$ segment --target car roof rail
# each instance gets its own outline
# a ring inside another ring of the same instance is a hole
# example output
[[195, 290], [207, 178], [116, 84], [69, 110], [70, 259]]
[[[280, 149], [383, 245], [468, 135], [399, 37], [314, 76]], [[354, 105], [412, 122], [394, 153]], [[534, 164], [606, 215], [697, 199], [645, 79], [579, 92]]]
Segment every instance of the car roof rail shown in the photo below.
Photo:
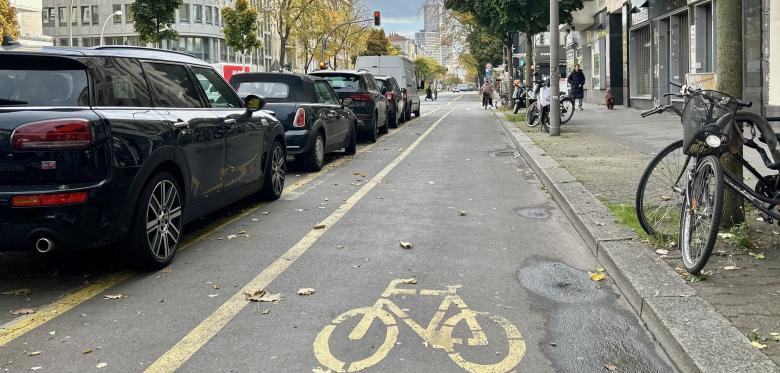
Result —
[[113, 45], [106, 46], [97, 46], [92, 48], [96, 50], [109, 49], [118, 49], [141, 50], [146, 50], [150, 51], [171, 53], [188, 56], [194, 58], [199, 58], [191, 54], [184, 52], [164, 49], [147, 47], [139, 46]]

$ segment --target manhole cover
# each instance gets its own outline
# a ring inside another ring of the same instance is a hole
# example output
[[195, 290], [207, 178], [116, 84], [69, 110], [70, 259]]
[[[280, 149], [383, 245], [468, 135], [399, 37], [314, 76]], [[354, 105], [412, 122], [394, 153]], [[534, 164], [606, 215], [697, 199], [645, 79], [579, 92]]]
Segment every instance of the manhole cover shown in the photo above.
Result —
[[535, 208], [522, 208], [516, 210], [517, 214], [522, 217], [533, 219], [545, 219], [550, 217], [549, 213], [543, 209]]

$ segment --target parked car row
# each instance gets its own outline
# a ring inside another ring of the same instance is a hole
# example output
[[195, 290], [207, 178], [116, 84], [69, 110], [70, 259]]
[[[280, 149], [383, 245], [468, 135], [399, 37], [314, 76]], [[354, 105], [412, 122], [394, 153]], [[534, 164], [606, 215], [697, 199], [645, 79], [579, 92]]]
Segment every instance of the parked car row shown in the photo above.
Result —
[[164, 267], [173, 259], [187, 223], [254, 193], [273, 201], [282, 195], [286, 175], [288, 155], [300, 160], [309, 171], [322, 169], [326, 152], [343, 149], [347, 155], [356, 153], [359, 131], [371, 141], [398, 121], [405, 104], [396, 101], [402, 91], [392, 77], [378, 82], [368, 71], [320, 72], [312, 75], [249, 73], [234, 75], [229, 84], [206, 62], [183, 53], [148, 48], [115, 46], [74, 49], [56, 48], [0, 50], [0, 238], [0, 250], [34, 250], [44, 254], [57, 249], [93, 248], [117, 244], [131, 266], [148, 269]]

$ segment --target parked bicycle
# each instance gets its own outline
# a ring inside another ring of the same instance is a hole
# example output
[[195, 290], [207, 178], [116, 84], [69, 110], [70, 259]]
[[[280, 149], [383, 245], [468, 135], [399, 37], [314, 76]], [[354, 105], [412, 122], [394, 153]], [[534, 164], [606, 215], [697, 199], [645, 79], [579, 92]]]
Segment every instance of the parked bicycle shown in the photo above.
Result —
[[[673, 219], [658, 219], [659, 216], [673, 216], [675, 206], [679, 206], [678, 229], [683, 266], [690, 273], [699, 273], [705, 266], [715, 245], [722, 212], [724, 189], [724, 184], [738, 193], [757, 209], [766, 222], [780, 221], [780, 172], [780, 152], [777, 148], [778, 139], [765, 118], [751, 112], [738, 109], [750, 107], [750, 102], [742, 101], [716, 91], [696, 91], [685, 88], [685, 93], [688, 98], [683, 111], [672, 109], [681, 115], [683, 127], [683, 139], [670, 145], [657, 155], [645, 171], [646, 176], [666, 166], [666, 182], [657, 184], [657, 188], [648, 188], [648, 181], [641, 181], [637, 194], [637, 214], [644, 229], [650, 234], [672, 236], [669, 232]], [[732, 153], [735, 159], [758, 180], [755, 187], [750, 187], [739, 178], [721, 166], [720, 157], [727, 152]], [[736, 151], [742, 145], [755, 150], [760, 156], [766, 168], [773, 170], [775, 174], [764, 176]], [[645, 116], [671, 109], [668, 104], [642, 114]], [[660, 200], [659, 208], [648, 211], [647, 207]], [[655, 211], [663, 211], [663, 215], [658, 215]], [[745, 138], [743, 129], [750, 135]]]
[[[535, 81], [535, 90], [527, 92], [527, 98], [529, 102], [525, 117], [526, 125], [531, 128], [535, 127], [542, 123], [542, 130], [549, 133], [549, 103], [550, 97], [549, 84], [549, 80], [544, 81]], [[575, 110], [574, 101], [566, 92], [560, 92], [560, 119], [562, 125], [567, 123], [572, 117]], [[542, 91], [547, 100], [540, 105], [536, 105], [537, 99]], [[547, 109], [544, 112], [541, 108]]]

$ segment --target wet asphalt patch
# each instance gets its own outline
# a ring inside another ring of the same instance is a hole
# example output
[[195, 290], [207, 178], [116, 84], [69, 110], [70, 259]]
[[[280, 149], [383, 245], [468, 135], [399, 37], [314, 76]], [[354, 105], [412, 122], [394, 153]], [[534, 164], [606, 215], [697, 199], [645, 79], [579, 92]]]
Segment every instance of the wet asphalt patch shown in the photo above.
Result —
[[625, 308], [619, 306], [620, 296], [606, 280], [598, 283], [591, 280], [588, 273], [558, 262], [532, 261], [515, 271], [520, 284], [534, 296], [534, 307], [541, 309], [546, 318], [547, 338], [542, 340], [539, 347], [560, 372], [597, 372], [613, 366], [619, 371], [642, 373], [675, 371], [666, 361], [659, 357], [660, 352], [644, 331], [636, 327], [636, 317]]

